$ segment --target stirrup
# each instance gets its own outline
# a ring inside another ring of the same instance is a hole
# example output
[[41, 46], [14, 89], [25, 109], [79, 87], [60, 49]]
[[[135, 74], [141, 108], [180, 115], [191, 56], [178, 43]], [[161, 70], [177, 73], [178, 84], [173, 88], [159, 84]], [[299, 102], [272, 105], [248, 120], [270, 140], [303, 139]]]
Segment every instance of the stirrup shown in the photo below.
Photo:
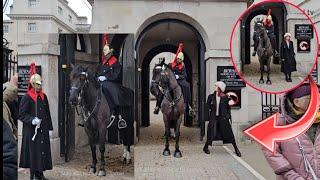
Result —
[[119, 115], [118, 127], [119, 129], [123, 129], [127, 127], [127, 123], [126, 122], [122, 117], [123, 116]]

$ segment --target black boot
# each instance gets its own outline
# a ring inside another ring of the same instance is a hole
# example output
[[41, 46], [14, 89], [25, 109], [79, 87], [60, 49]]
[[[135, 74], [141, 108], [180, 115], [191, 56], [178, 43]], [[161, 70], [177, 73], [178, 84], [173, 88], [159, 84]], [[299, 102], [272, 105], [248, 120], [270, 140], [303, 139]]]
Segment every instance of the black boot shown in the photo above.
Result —
[[209, 154], [210, 154], [210, 152], [208, 148], [208, 143], [206, 143], [203, 148], [204, 153]]
[[48, 180], [44, 175], [42, 171], [40, 174], [39, 172], [41, 180]]
[[288, 73], [288, 82], [292, 82], [291, 75], [291, 73]]
[[30, 180], [38, 180], [40, 179], [36, 177], [35, 174], [36, 173], [31, 173], [30, 171]]
[[289, 82], [288, 76], [285, 72], [285, 78], [286, 82]]
[[233, 145], [236, 155], [239, 157], [241, 157], [241, 153], [238, 148], [235, 142], [231, 144]]

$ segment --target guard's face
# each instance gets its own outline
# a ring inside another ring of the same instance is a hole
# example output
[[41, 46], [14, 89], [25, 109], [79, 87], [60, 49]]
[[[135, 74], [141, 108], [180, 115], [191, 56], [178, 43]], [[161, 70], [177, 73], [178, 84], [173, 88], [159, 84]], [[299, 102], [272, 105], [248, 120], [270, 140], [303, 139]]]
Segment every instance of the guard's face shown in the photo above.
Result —
[[177, 61], [178, 63], [182, 63], [184, 61], [182, 59], [178, 58]]
[[35, 90], [38, 92], [40, 92], [42, 89], [42, 84], [39, 82], [35, 82], [37, 83], [33, 83], [35, 84], [33, 85]]

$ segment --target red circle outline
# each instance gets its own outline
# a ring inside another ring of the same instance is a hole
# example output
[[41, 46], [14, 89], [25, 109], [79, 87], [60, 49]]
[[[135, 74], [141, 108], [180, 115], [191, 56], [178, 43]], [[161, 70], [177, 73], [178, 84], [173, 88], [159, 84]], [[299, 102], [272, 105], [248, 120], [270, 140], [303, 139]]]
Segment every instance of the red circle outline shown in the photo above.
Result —
[[[309, 16], [305, 13], [306, 12], [296, 5], [290, 2], [282, 0], [265, 0], [254, 4], [253, 4], [242, 13], [238, 18], [232, 30], [232, 31], [231, 35], [229, 44], [230, 43], [229, 48], [232, 64], [240, 77], [244, 82], [257, 91], [272, 94], [281, 94], [289, 92], [295, 89], [304, 83], [308, 78], [314, 69], [317, 64], [318, 60], [319, 42], [317, 30], [313, 22]], [[310, 22], [313, 28], [314, 34], [315, 32], [316, 42], [316, 53], [314, 63], [310, 71], [304, 79], [304, 80], [295, 86], [287, 90], [277, 92], [269, 91], [264, 90], [256, 87], [244, 78], [243, 77], [235, 63], [232, 51], [232, 45], [234, 33], [240, 21], [245, 14], [255, 7], [266, 3], [270, 3], [271, 2], [282, 3], [286, 3], [294, 7], [302, 12], [307, 18]]]

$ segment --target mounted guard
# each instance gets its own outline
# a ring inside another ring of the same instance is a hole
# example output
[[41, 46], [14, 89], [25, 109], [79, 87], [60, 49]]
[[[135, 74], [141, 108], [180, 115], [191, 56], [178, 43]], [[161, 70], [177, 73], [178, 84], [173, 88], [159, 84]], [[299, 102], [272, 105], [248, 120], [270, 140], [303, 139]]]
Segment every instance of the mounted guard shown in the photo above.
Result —
[[[178, 83], [182, 90], [182, 92], [184, 99], [186, 110], [189, 114], [189, 116], [194, 117], [194, 112], [190, 104], [191, 104], [191, 94], [190, 83], [186, 80], [187, 78], [187, 74], [185, 65], [183, 61], [184, 61], [184, 55], [182, 51], [183, 49], [183, 45], [184, 44], [180, 43], [175, 57], [173, 61], [167, 65], [171, 68], [171, 69], [173, 72]], [[154, 114], [158, 114], [160, 109], [161, 104], [163, 99], [163, 94], [161, 94], [157, 99], [156, 108], [155, 106]]]

